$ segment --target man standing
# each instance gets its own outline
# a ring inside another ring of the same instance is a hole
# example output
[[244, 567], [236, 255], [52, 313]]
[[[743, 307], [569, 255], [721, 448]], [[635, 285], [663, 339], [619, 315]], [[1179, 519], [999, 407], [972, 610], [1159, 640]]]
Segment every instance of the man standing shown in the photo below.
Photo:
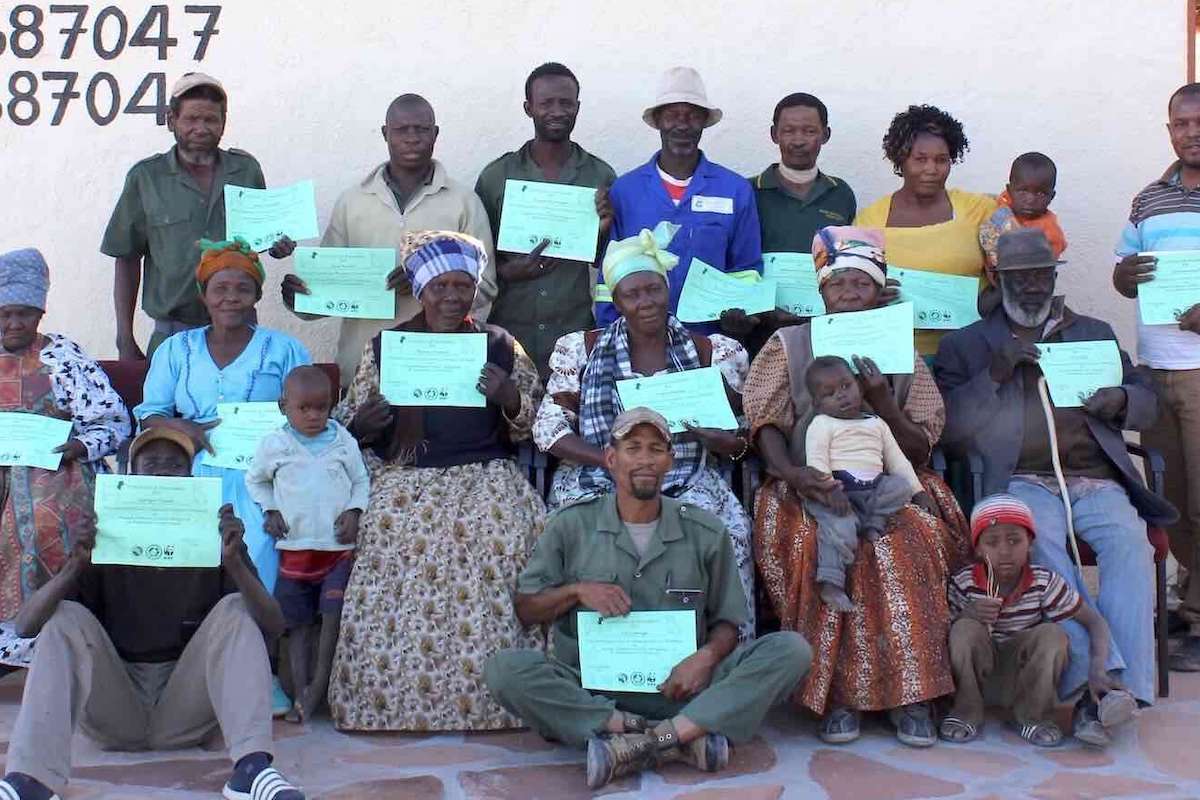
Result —
[[[218, 148], [226, 124], [227, 94], [218, 80], [201, 73], [187, 73], [172, 87], [166, 124], [176, 139], [173, 149], [140, 161], [130, 170], [101, 242], [101, 252], [115, 259], [114, 296], [118, 356], [124, 360], [145, 360], [169, 335], [206, 324], [209, 317], [200, 301], [194, 273], [199, 257], [199, 239], [222, 240], [226, 238], [224, 187], [228, 185], [265, 189], [262, 169], [253, 156], [241, 150]], [[144, 354], [134, 336], [134, 312], [139, 286], [142, 290], [142, 307], [154, 321], [154, 332]], [[285, 237], [269, 250], [273, 258], [285, 258], [296, 245]]]
[[[1046, 235], [1039, 229], [1023, 228], [1001, 234], [996, 248], [1002, 302], [982, 320], [942, 338], [933, 369], [946, 404], [946, 425], [941, 438], [948, 448], [980, 454], [984, 464], [983, 493], [1010, 493], [1031, 507], [1036, 524], [1032, 561], [1061, 575], [1090, 603], [1089, 593], [1069, 553], [1067, 518], [1057, 476], [1061, 474], [1066, 484], [1074, 533], [1095, 552], [1101, 573], [1097, 608], [1108, 624], [1113, 638], [1106, 666], [1114, 682], [1098, 704], [1086, 690], [1074, 708], [1074, 736], [1098, 747], [1109, 742], [1107, 729], [1131, 717], [1137, 700], [1150, 705], [1154, 701], [1153, 560], [1145, 526], [1171, 524], [1178, 516], [1170, 504], [1148, 490], [1127, 453], [1121, 430], [1145, 430], [1155, 421], [1157, 404], [1153, 383], [1143, 368], [1135, 368], [1122, 351], [1122, 385], [1098, 389], [1079, 407], [1056, 407], [1041, 396], [1040, 343], [1117, 341], [1111, 326], [1100, 320], [1074, 313], [1055, 292], [1057, 263]], [[1063, 622], [1070, 641], [1070, 661], [1060, 683], [1060, 696], [1068, 697], [1088, 683], [1090, 639], [1079, 622]], [[1053, 447], [1048, 415], [1053, 418]]]
[[[682, 226], [668, 248], [681, 259], [669, 275], [670, 311], [676, 313], [680, 292], [694, 258], [724, 272], [755, 270], [761, 272], [762, 264], [759, 222], [750, 183], [732, 171], [709, 161], [698, 147], [704, 130], [722, 120], [722, 110], [710, 104], [700, 75], [690, 67], [673, 67], [662, 76], [654, 105], [644, 111], [642, 120], [660, 132], [661, 148], [647, 163], [618, 178], [600, 205], [614, 217], [608, 238], [615, 241], [638, 235], [642, 229], [652, 230], [663, 220]], [[619, 316], [610, 300], [598, 291], [596, 310], [597, 323], [605, 327]], [[712, 323], [689, 326], [701, 333], [718, 332], [718, 326]]]
[[[728, 762], [729, 742], [749, 741], [772, 706], [784, 701], [794, 690], [810, 664], [811, 652], [803, 638], [794, 632], [772, 633], [738, 648], [737, 626], [745, 619], [746, 602], [724, 523], [706, 511], [661, 495], [662, 482], [673, 462], [668, 421], [648, 408], [634, 408], [615, 418], [605, 458], [616, 492], [566, 507], [551, 517], [518, 583], [515, 610], [523, 625], [553, 625], [555, 650], [551, 656], [537, 650], [503, 650], [485, 665], [485, 680], [495, 699], [544, 736], [575, 746], [587, 746], [587, 782], [593, 790], [622, 775], [681, 760], [705, 771], [720, 771]], [[620, 617], [632, 611], [695, 612], [697, 651], [675, 665], [653, 693], [594, 692], [582, 687], [576, 617], [578, 610], [594, 610], [604, 617]]]
[[[1167, 498], [1181, 510], [1181, 520], [1168, 531], [1172, 554], [1187, 572], [1186, 589], [1181, 588], [1180, 616], [1190, 624], [1190, 633], [1168, 659], [1171, 670], [1200, 672], [1200, 304], [1189, 308], [1174, 325], [1146, 325], [1139, 322], [1138, 339], [1139, 363], [1149, 368], [1160, 396], [1160, 413], [1157, 423], [1143, 434], [1143, 443], [1160, 451], [1166, 461], [1165, 486]], [[1158, 180], [1141, 190], [1133, 199], [1130, 216], [1116, 249], [1117, 262], [1112, 277], [1114, 287], [1125, 297], [1137, 298], [1139, 285], [1154, 279], [1156, 259], [1146, 252], [1200, 249], [1200, 83], [1190, 83], [1177, 90], [1169, 99], [1167, 131], [1177, 159]]]
[[[433, 108], [427, 100], [417, 94], [404, 94], [394, 99], [388, 107], [381, 133], [388, 149], [388, 160], [371, 171], [362, 181], [341, 193], [320, 244], [326, 247], [399, 248], [406, 234], [427, 230], [446, 230], [469, 234], [483, 242], [489, 258], [481, 275], [473, 313], [477, 320], [486, 321], [497, 292], [492, 254], [492, 240], [486, 213], [477, 195], [451, 178], [433, 153], [439, 131]], [[403, 265], [398, 264], [387, 281], [387, 288], [397, 290], [394, 320], [341, 319], [336, 358], [343, 387], [348, 386], [363, 355], [364, 347], [377, 333], [415, 316], [421, 310], [404, 275]], [[294, 293], [309, 293], [300, 277], [288, 273], [280, 284], [284, 305], [294, 312]], [[303, 319], [320, 319], [316, 316], [297, 313]]]
[[[474, 187], [487, 212], [493, 236], [498, 242], [506, 180], [549, 182], [598, 189], [610, 185], [617, 177], [610, 166], [571, 140], [579, 109], [579, 84], [574, 74], [564, 65], [552, 62], [536, 67], [526, 80], [524, 112], [533, 121], [534, 137], [517, 151], [507, 153], [484, 167]], [[540, 249], [528, 254], [497, 253], [496, 270], [500, 288], [489, 321], [513, 333], [536, 364], [543, 380], [549, 375], [548, 363], [556, 340], [564, 334], [593, 327], [591, 263], [540, 256]]]

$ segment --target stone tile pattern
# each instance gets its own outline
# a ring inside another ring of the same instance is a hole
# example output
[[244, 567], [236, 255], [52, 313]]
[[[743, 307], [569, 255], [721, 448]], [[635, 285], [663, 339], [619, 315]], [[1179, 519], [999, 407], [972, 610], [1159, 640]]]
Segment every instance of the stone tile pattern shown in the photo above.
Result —
[[[939, 745], [923, 752], [901, 747], [883, 725], [868, 720], [862, 740], [848, 747], [825, 746], [816, 739], [814, 722], [777, 710], [760, 737], [735, 751], [729, 770], [717, 775], [700, 774], [677, 765], [616, 783], [600, 795], [615, 800], [784, 800], [799, 798], [914, 800], [918, 798], [1033, 798], [1037, 800], [1200, 797], [1200, 761], [1194, 754], [1200, 746], [1200, 675], [1173, 674], [1172, 697], [1140, 715], [1105, 753], [1088, 750], [1072, 742], [1056, 750], [1038, 750], [1019, 741], [997, 720], [990, 718], [980, 741], [968, 746]], [[316, 800], [581, 800], [594, 796], [585, 788], [581, 752], [548, 744], [532, 733], [343, 735], [323, 719], [303, 728], [277, 723], [277, 764]], [[76, 776], [62, 800], [210, 800], [217, 795], [230, 767], [217, 746], [167, 753], [104, 753], [82, 736], [75, 739]], [[0, 680], [0, 753], [4, 752], [17, 710], [22, 676], [18, 673]]]

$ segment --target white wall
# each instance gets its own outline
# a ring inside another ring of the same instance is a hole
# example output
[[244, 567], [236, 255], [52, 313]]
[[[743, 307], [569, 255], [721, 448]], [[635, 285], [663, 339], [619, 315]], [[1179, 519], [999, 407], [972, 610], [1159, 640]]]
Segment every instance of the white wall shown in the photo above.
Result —
[[[662, 69], [682, 62], [699, 68], [726, 120], [704, 135], [705, 152], [719, 162], [749, 175], [777, 157], [766, 134], [775, 101], [790, 91], [813, 91], [831, 107], [833, 134], [820, 165], [852, 183], [862, 205], [899, 184], [881, 157], [880, 140], [892, 115], [910, 103], [931, 102], [963, 120], [973, 148], [951, 177], [952, 186], [997, 193], [1003, 186], [1011, 158], [1024, 150], [1042, 149], [1060, 165], [1057, 210], [1071, 240], [1064, 282], [1077, 309], [1111, 317], [1132, 349], [1132, 308], [1110, 289], [1111, 249], [1135, 191], [1160, 174], [1172, 157], [1164, 127], [1166, 97], [1184, 80], [1187, 41], [1184, 0], [1058, 0], [1054, 3], [923, 0], [680, 2], [617, 0], [599, 2], [319, 2], [315, 0], [226, 0], [204, 62], [191, 60], [202, 17], [184, 14], [184, 0], [170, 1], [170, 34], [181, 41], [162, 62], [152, 48], [129, 48], [109, 62], [94, 55], [91, 27], [103, 4], [92, 4], [72, 58], [60, 59], [67, 16], [46, 14], [46, 44], [36, 58], [15, 59], [10, 45], [0, 55], [0, 210], [0, 250], [35, 244], [46, 253], [52, 268], [51, 307], [43, 328], [71, 334], [97, 356], [112, 357], [111, 262], [97, 248], [126, 171], [136, 160], [170, 147], [171, 135], [150, 116], [122, 115], [106, 127], [92, 123], [80, 99], [69, 106], [61, 126], [50, 125], [53, 86], [40, 88], [41, 117], [29, 127], [14, 127], [9, 117], [9, 75], [16, 70], [80, 72], [81, 91], [97, 71], [110, 70], [127, 99], [147, 72], [165, 72], [168, 85], [191, 68], [222, 78], [232, 97], [225, 145], [247, 149], [260, 159], [270, 185], [314, 177], [323, 224], [339, 191], [386, 157], [378, 131], [386, 104], [397, 93], [416, 90], [432, 101], [442, 130], [437, 153], [456, 177], [471, 183], [483, 163], [524, 141], [530, 131], [520, 105], [525, 74], [543, 60], [562, 60], [581, 79], [583, 110], [575, 138], [623, 172], [647, 159], [658, 139], [639, 119]], [[331, 354], [328, 323], [299, 324], [282, 309], [274, 288], [287, 265], [269, 262], [268, 294], [260, 313], [264, 323], [297, 330], [320, 358]], [[153, 1], [110, 0], [127, 14], [130, 36]], [[117, 25], [111, 13], [102, 45], [112, 47]], [[10, 34], [7, 2], [0, 9], [0, 33]]]

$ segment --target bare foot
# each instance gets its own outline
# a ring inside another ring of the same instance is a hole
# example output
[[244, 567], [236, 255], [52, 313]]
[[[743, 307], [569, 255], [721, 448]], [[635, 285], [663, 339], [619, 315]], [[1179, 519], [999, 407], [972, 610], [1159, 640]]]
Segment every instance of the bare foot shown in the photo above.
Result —
[[285, 716], [285, 721], [292, 723], [302, 724], [304, 722], [305, 714], [302, 704], [297, 700]]
[[819, 584], [820, 588], [819, 594], [823, 602], [831, 608], [840, 613], [848, 613], [854, 610], [854, 605], [842, 589], [830, 583], [823, 582]]

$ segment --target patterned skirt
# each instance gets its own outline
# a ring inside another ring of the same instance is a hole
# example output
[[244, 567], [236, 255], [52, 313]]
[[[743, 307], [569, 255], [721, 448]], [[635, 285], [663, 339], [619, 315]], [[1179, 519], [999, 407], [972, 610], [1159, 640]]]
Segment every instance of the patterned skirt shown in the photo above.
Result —
[[876, 542], [860, 541], [854, 564], [847, 571], [847, 592], [855, 606], [853, 613], [838, 614], [821, 603], [815, 577], [817, 558], [817, 524], [783, 482], [770, 480], [757, 493], [755, 521], [755, 554], [761, 578], [784, 629], [800, 632], [813, 648], [813, 662], [793, 701], [821, 716], [834, 704], [864, 711], [884, 710], [933, 699], [954, 691], [947, 642], [950, 621], [946, 597], [947, 576], [967, 558], [967, 524], [948, 487], [932, 473], [920, 472], [921, 481], [942, 512], [942, 518], [934, 517], [910, 504], [893, 515], [883, 536]]
[[523, 630], [513, 610], [512, 597], [517, 578], [545, 522], [545, 510], [541, 499], [511, 461], [497, 460], [445, 468], [419, 468], [384, 465], [373, 471], [370, 503], [361, 520], [358, 552], [346, 594], [329, 695], [334, 723], [341, 730], [373, 731], [492, 730], [519, 726], [520, 722], [492, 700], [482, 679], [484, 662], [494, 653], [505, 648], [541, 648], [540, 632]]

